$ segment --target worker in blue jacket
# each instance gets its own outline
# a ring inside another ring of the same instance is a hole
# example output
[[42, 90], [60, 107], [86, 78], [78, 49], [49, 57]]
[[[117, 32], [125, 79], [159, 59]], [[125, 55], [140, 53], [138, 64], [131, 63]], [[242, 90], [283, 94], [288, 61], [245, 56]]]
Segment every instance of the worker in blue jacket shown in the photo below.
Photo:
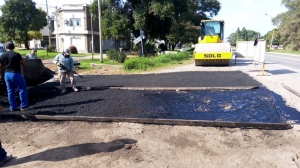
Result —
[[76, 88], [76, 84], [75, 80], [74, 75], [75, 68], [73, 59], [70, 55], [70, 50], [68, 49], [64, 49], [62, 53], [63, 54], [59, 54], [53, 59], [53, 63], [57, 64], [59, 76], [61, 88], [62, 89], [61, 93], [65, 93], [66, 91], [65, 83], [66, 77], [67, 74], [70, 78], [72, 89], [76, 92], [78, 92], [78, 89]]

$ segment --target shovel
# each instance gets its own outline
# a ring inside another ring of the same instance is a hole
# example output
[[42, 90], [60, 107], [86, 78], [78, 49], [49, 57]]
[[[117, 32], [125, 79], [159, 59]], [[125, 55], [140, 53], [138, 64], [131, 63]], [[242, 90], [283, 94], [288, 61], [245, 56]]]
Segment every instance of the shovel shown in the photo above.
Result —
[[61, 67], [67, 70], [68, 71], [70, 71], [77, 75], [79, 75], [77, 76], [81, 78], [85, 78], [88, 77], [84, 75], [80, 75], [75, 71], [71, 70], [60, 63], [60, 67]]

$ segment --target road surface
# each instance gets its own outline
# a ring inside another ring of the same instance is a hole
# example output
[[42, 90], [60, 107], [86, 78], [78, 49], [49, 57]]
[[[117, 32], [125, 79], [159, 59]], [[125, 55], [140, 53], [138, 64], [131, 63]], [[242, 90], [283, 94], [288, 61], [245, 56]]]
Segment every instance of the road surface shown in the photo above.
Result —
[[298, 72], [300, 72], [300, 56], [287, 54], [275, 53], [266, 53], [266, 63], [273, 64], [275, 64], [282, 67], [282, 68], [286, 68], [286, 69]]

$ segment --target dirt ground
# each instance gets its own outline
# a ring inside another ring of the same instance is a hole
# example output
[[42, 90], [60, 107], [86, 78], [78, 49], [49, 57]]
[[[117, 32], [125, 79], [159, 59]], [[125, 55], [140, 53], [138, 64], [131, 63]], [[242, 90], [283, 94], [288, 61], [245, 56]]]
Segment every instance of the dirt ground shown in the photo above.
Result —
[[[4, 148], [16, 158], [4, 166], [9, 167], [52, 167], [148, 167], [267, 167], [300, 167], [300, 127], [298, 119], [287, 121], [293, 124], [293, 128], [288, 130], [267, 130], [232, 128], [197, 127], [191, 126], [151, 125], [128, 123], [115, 123], [44, 121], [16, 121], [0, 120], [0, 135]], [[247, 72], [251, 65], [244, 62], [234, 66], [226, 67], [195, 67], [194, 64], [184, 65], [178, 67], [162, 69], [158, 72], [192, 71], [198, 70], [203, 71], [217, 70], [222, 71], [242, 70], [263, 84], [269, 89], [282, 96], [286, 102], [287, 105], [300, 111], [300, 98], [282, 87], [283, 82], [289, 86], [300, 82], [299, 76], [299, 72], [291, 74], [270, 74], [270, 76], [257, 76], [258, 72]], [[269, 65], [270, 73], [274, 70], [282, 68], [275, 65]]]

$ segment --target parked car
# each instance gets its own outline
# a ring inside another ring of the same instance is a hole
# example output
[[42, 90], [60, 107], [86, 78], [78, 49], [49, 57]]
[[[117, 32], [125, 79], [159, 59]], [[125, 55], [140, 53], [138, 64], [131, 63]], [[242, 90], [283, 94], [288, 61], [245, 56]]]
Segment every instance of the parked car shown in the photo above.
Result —
[[0, 44], [0, 57], [5, 51], [6, 53], [5, 45], [4, 44]]

